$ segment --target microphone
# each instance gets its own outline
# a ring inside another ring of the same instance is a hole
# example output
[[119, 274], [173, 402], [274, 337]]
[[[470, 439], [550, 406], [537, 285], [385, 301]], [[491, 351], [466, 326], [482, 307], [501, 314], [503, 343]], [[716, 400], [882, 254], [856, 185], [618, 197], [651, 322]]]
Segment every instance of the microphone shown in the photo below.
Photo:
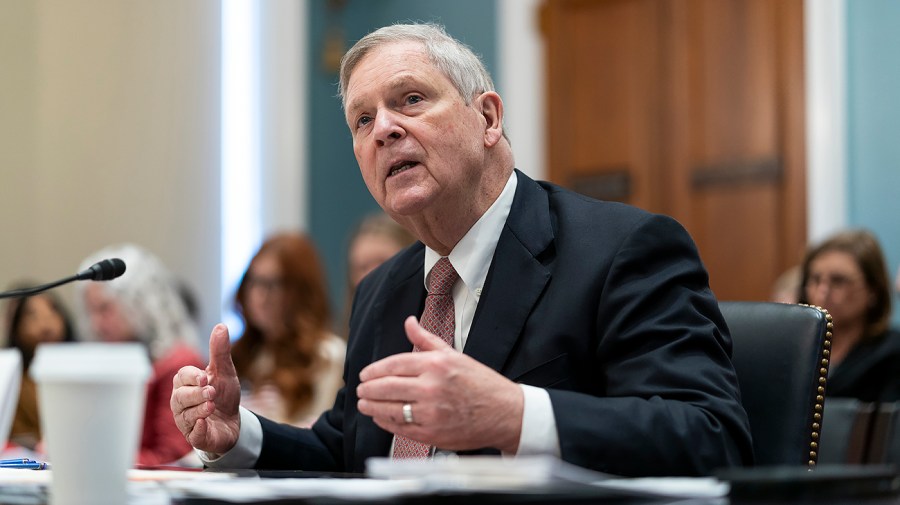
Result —
[[118, 258], [112, 258], [103, 260], [80, 272], [72, 276], [50, 283], [30, 288], [19, 289], [5, 292], [0, 292], [0, 299], [11, 298], [27, 297], [70, 282], [83, 280], [102, 281], [106, 281], [114, 279], [124, 274], [126, 267], [124, 261]]
[[124, 261], [118, 258], [106, 259], [96, 263], [87, 269], [77, 274], [74, 280], [85, 280], [104, 281], [111, 280], [120, 276], [125, 272], [126, 268]]

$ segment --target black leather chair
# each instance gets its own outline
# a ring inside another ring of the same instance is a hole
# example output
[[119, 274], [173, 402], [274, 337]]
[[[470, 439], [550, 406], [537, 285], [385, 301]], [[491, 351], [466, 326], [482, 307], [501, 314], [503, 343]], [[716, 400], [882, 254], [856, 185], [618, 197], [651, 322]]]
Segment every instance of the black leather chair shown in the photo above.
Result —
[[874, 464], [883, 464], [900, 465], [900, 402], [883, 402], [878, 405], [873, 424], [868, 453], [867, 463]]
[[801, 465], [813, 468], [817, 463], [831, 341], [831, 316], [823, 309], [808, 306], [763, 302], [721, 302], [720, 307], [733, 338], [733, 360], [740, 385], [743, 404], [748, 415], [757, 465], [763, 466], [784, 465]]
[[875, 414], [875, 403], [863, 402], [854, 398], [835, 398], [826, 396], [824, 407], [824, 421], [822, 427], [819, 448], [818, 464], [865, 464], [868, 460], [868, 445], [870, 438], [870, 431]]

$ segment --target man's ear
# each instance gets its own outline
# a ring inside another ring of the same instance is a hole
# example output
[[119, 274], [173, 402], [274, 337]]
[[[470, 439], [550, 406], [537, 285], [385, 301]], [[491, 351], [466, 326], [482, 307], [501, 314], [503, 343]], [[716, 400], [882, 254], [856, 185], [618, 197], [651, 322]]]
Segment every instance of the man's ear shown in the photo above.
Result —
[[481, 114], [485, 121], [484, 143], [486, 147], [492, 147], [502, 138], [503, 132], [502, 120], [503, 116], [503, 105], [502, 100], [496, 92], [490, 91], [482, 94], [478, 97], [476, 105], [480, 108]]

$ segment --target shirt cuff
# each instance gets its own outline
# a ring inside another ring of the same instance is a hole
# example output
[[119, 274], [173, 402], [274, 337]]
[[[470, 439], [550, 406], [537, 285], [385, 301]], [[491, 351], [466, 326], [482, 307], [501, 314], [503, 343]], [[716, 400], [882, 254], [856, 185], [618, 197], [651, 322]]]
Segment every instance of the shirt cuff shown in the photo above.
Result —
[[516, 456], [537, 455], [549, 455], [560, 457], [561, 452], [553, 408], [549, 393], [544, 389], [526, 385], [520, 384], [524, 395], [523, 404], [523, 414], [520, 438]]
[[240, 419], [240, 430], [238, 439], [234, 447], [222, 455], [199, 450], [195, 450], [203, 464], [212, 468], [252, 468], [256, 464], [262, 449], [262, 428], [258, 418], [251, 412], [243, 407], [239, 407]]

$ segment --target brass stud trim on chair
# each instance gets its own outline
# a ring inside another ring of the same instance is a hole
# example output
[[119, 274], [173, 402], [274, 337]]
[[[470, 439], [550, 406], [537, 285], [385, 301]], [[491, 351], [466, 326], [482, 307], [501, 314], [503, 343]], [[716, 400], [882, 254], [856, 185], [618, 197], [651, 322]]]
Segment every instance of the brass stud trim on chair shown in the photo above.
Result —
[[805, 306], [814, 308], [822, 312], [826, 320], [826, 333], [823, 345], [821, 364], [819, 371], [820, 375], [818, 380], [819, 384], [814, 409], [812, 428], [810, 435], [810, 448], [808, 464], [809, 470], [813, 470], [817, 463], [818, 453], [818, 440], [820, 436], [821, 421], [824, 404], [825, 387], [827, 382], [827, 377], [830, 360], [830, 350], [832, 343], [833, 319], [830, 313], [825, 309], [821, 307], [804, 304], [799, 304]]

